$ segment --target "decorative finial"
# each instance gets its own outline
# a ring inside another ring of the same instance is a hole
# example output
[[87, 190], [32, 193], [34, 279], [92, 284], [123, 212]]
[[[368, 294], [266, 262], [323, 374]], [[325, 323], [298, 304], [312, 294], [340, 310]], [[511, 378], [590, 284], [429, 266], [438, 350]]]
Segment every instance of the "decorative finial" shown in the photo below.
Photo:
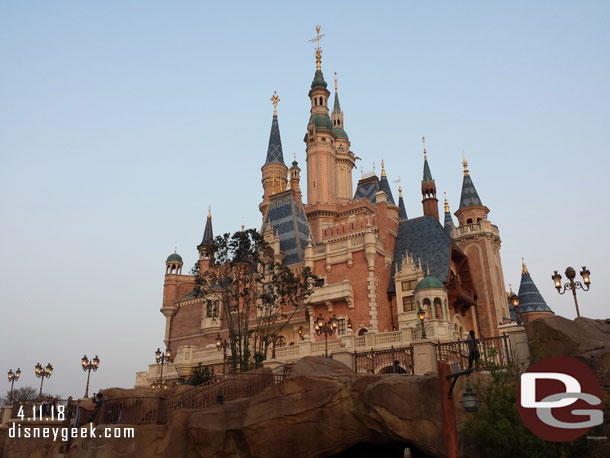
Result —
[[386, 175], [386, 174], [384, 166], [384, 161], [382, 158], [381, 163], [382, 170], [381, 175], [383, 177], [387, 176]]
[[211, 205], [209, 205], [208, 216], [208, 218], [211, 218], [212, 214], [211, 216]]
[[309, 41], [313, 43], [313, 42], [317, 42], [316, 53], [316, 68], [317, 70], [321, 70], [321, 55], [322, 51], [320, 47], [320, 41], [324, 36], [325, 35], [319, 33], [321, 28], [320, 26], [316, 26], [316, 30], [317, 36], [310, 40]]
[[271, 100], [274, 106], [274, 116], [277, 116], [277, 105], [280, 100], [281, 99], [277, 96], [277, 92], [275, 90], [274, 93], [270, 100]]
[[425, 141], [425, 137], [422, 137], [423, 147], [424, 155], [424, 159], [427, 160], [427, 155]]
[[296, 152], [293, 153], [293, 159], [295, 163], [296, 161]]
[[375, 173], [375, 163], [373, 160], [372, 169], [374, 175]]
[[337, 73], [336, 72], [334, 73], [335, 77], [335, 93], [339, 92], [338, 91]]
[[426, 272], [427, 276], [430, 276], [430, 273], [428, 260], [426, 260]]
[[246, 217], [242, 216], [242, 220], [241, 231], [243, 232], [245, 229], [245, 218]]
[[524, 258], [522, 258], [522, 275], [530, 274], [529, 273], [525, 263]]
[[446, 191], [444, 194], [444, 207], [445, 213], [449, 213], [450, 212], [449, 207], [448, 200], [447, 202]]
[[177, 246], [175, 246], [175, 250], [174, 252], [176, 255], [177, 251]]
[[463, 158], [464, 176], [469, 175], [468, 167], [468, 163], [465, 156], [464, 149], [463, 151]]
[[397, 179], [398, 180], [394, 180], [394, 183], [398, 183], [399, 185], [399, 189], [398, 187], [399, 193], [399, 197], [402, 197], [402, 193], [401, 180], [399, 175]]
[[510, 283], [509, 285], [509, 290], [511, 291], [509, 291], [512, 296], [514, 293], [512, 289], [512, 285]]

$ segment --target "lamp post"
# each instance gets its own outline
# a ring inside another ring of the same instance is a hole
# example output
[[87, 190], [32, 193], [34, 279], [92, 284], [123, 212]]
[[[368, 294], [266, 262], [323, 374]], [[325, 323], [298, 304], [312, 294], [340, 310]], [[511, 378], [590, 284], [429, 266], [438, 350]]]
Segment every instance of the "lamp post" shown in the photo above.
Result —
[[88, 391], [90, 379], [90, 374], [93, 369], [94, 373], [98, 369], [100, 361], [97, 355], [95, 356], [93, 360], [89, 360], [85, 354], [81, 360], [82, 364], [82, 367], [84, 371], [88, 372], [86, 388], [84, 398], [88, 398]]
[[422, 328], [422, 339], [428, 338], [426, 336], [426, 335], [424, 323], [425, 317], [425, 312], [424, 310], [420, 308], [420, 309], [418, 312], [418, 317], [420, 321]]
[[21, 374], [20, 368], [19, 367], [15, 373], [13, 373], [12, 369], [9, 369], [8, 374], [8, 379], [10, 383], [11, 381], [11, 387], [9, 397], [9, 399], [12, 405], [13, 399], [13, 387], [16, 380], [17, 382]]
[[316, 335], [320, 336], [323, 332], [325, 336], [325, 357], [328, 358], [328, 336], [333, 334], [337, 331], [338, 327], [338, 320], [334, 314], [327, 322], [322, 315], [321, 313], [316, 320], [315, 329]]
[[153, 384], [153, 387], [157, 387], [160, 388], [164, 386], [162, 378], [163, 374], [164, 362], [171, 362], [171, 350], [166, 348], [166, 352], [162, 353], [159, 348], [158, 348], [155, 354], [156, 363], [161, 365], [160, 375], [158, 385]]
[[556, 270], [552, 276], [555, 287], [560, 294], [564, 294], [569, 289], [572, 291], [576, 309], [577, 315], [580, 319], [580, 315], [578, 303], [576, 295], [576, 290], [581, 289], [584, 291], [588, 291], [590, 286], [590, 272], [584, 265], [580, 273], [583, 280], [583, 284], [579, 281], [574, 281], [576, 274], [575, 270], [570, 266], [565, 269], [565, 274], [569, 281], [563, 285], [563, 291], [561, 283], [562, 276]]
[[225, 365], [226, 367], [227, 350], [229, 346], [229, 344], [226, 339], [223, 340], [220, 336], [220, 334], [218, 334], [216, 340], [216, 346], [218, 351], [223, 351], [223, 376], [224, 376], [226, 372]]
[[470, 382], [468, 379], [465, 390], [463, 394], [463, 399], [461, 403], [463, 407], [466, 412], [478, 412], [479, 408], [481, 402], [478, 394], [474, 392], [470, 384]]
[[519, 325], [521, 324], [518, 306], [519, 308], [520, 301], [519, 297], [513, 292], [512, 287], [513, 286], [509, 285], [510, 289], [510, 294], [509, 298], [511, 302], [515, 309], [515, 312], [517, 320], [517, 324]]
[[43, 397], [42, 396], [42, 392], [43, 384], [45, 378], [50, 378], [51, 374], [52, 376], [53, 367], [49, 362], [45, 368], [44, 369], [40, 363], [37, 363], [35, 367], [35, 373], [38, 378], [41, 378], [41, 382], [39, 394], [39, 398]]

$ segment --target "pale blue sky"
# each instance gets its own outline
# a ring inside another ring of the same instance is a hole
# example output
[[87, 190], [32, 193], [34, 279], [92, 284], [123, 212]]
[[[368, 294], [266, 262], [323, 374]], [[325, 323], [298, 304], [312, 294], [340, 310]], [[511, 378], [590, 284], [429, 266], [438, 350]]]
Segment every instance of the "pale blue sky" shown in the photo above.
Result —
[[[285, 159], [291, 161], [293, 151], [305, 170], [303, 137], [309, 114], [308, 91], [315, 69], [312, 39], [316, 23], [322, 25], [323, 70], [331, 88], [333, 72], [338, 71], [341, 103], [352, 148], [367, 169], [384, 158], [390, 181], [401, 175], [409, 216], [421, 216], [422, 135], [427, 138], [430, 165], [440, 196], [446, 191], [453, 212], [458, 206], [462, 179], [461, 150], [466, 150], [474, 183], [502, 237], [502, 259], [506, 282], [518, 287], [523, 255], [534, 279], [553, 311], [570, 318], [575, 315], [572, 297], [557, 295], [550, 278], [553, 270], [586, 264], [592, 272], [592, 291], [579, 294], [582, 314], [600, 319], [608, 316], [606, 281], [610, 278], [608, 230], [610, 116], [610, 4], [606, 2], [349, 2], [303, 3], [174, 1], [24, 2], [0, 0], [0, 301], [1, 371], [20, 366], [23, 374], [18, 386], [39, 384], [32, 369], [37, 362], [55, 364], [54, 376], [44, 383], [52, 393], [83, 395], [86, 377], [79, 366], [82, 355], [100, 354], [101, 368], [92, 378], [92, 388], [133, 385], [136, 371], [145, 370], [162, 342], [165, 321], [160, 312], [165, 257], [177, 246], [187, 269], [194, 263], [208, 205], [212, 205], [216, 233], [238, 230], [244, 216], [247, 226], [259, 226], [260, 167], [264, 161], [273, 107], [268, 99], [276, 89], [281, 99], [278, 109]], [[9, 388], [3, 375], [0, 391]]]

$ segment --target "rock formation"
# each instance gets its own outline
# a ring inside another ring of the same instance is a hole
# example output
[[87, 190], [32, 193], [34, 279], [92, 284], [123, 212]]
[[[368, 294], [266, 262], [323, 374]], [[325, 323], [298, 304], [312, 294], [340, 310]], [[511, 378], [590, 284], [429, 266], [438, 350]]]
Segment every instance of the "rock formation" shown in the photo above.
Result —
[[444, 455], [442, 432], [439, 378], [432, 376], [406, 376], [402, 375], [358, 376], [341, 363], [321, 357], [306, 357], [295, 364], [289, 377], [282, 384], [273, 385], [258, 395], [199, 410], [181, 410], [174, 412], [167, 426], [136, 426], [136, 440], [115, 439], [77, 440], [73, 445], [68, 456], [72, 458], [116, 458], [120, 457], [147, 458], [246, 457], [317, 457], [332, 456], [361, 443], [401, 443], [424, 456], [439, 457]]

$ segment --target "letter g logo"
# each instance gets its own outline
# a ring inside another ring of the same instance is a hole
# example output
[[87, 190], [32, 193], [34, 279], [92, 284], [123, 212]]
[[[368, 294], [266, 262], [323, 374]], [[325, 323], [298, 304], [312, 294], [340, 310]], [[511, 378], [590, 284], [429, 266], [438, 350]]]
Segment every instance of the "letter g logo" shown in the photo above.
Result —
[[[603, 420], [601, 405], [602, 390], [593, 372], [584, 364], [572, 358], [566, 357], [546, 358], [531, 367], [521, 376], [517, 403], [520, 415], [525, 424], [533, 433], [546, 440], [560, 442], [573, 440], [587, 433], [591, 427], [601, 424]], [[596, 409], [586, 408], [592, 406], [600, 406]]]

